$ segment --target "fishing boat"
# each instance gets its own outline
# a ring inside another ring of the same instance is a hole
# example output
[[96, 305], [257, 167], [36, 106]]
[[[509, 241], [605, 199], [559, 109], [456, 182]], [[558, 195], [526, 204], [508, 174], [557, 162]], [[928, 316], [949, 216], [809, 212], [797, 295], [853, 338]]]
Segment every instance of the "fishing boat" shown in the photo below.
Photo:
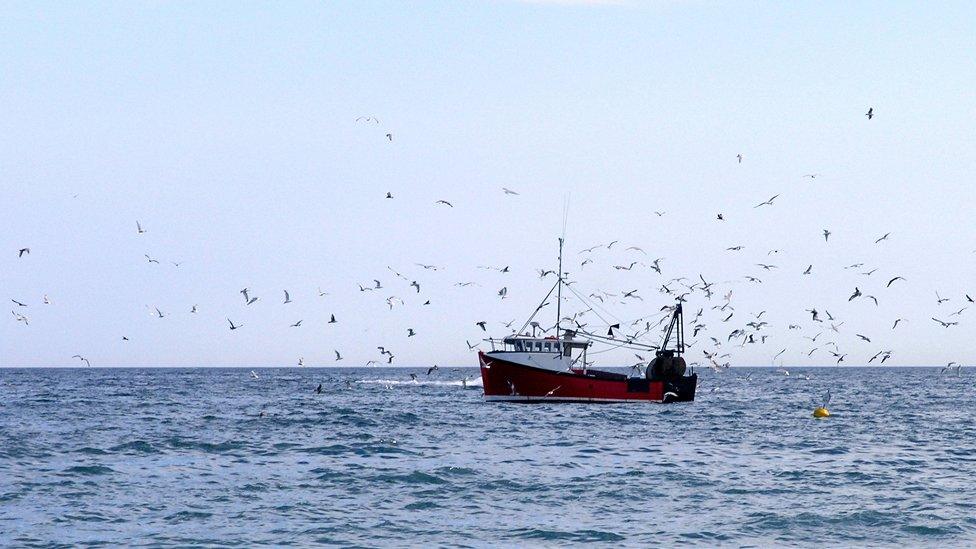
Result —
[[[680, 301], [670, 308], [670, 321], [665, 331], [662, 344], [656, 345], [642, 342], [640, 337], [621, 333], [618, 325], [611, 325], [606, 336], [585, 331], [578, 324], [572, 329], [562, 329], [561, 307], [565, 273], [561, 270], [563, 239], [559, 239], [559, 266], [556, 283], [530, 318], [516, 334], [498, 339], [490, 338], [492, 350], [478, 353], [485, 400], [524, 403], [547, 402], [646, 402], [664, 403], [694, 401], [698, 374], [688, 371], [682, 355], [685, 349], [682, 305]], [[594, 369], [587, 360], [589, 348], [601, 344], [653, 353], [655, 357], [642, 368], [633, 368], [637, 375]], [[532, 319], [546, 303], [554, 290], [557, 294], [557, 318], [554, 335], [537, 337], [538, 324]], [[531, 334], [525, 331], [530, 325], [533, 329]]]

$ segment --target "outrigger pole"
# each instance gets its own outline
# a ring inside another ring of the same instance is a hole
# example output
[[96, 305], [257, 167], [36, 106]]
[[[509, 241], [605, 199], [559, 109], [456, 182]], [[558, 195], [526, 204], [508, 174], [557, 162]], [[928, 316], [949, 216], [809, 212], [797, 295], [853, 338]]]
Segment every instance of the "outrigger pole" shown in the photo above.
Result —
[[558, 270], [557, 275], [557, 312], [556, 335], [557, 340], [561, 337], [561, 294], [563, 278], [562, 266], [563, 246], [564, 240], [561, 236], [558, 240], [559, 244]]
[[673, 331], [676, 336], [676, 345], [674, 350], [675, 354], [680, 355], [684, 352], [684, 340], [683, 317], [682, 304], [679, 302], [675, 307], [672, 319], [661, 346], [661, 351], [666, 351]]

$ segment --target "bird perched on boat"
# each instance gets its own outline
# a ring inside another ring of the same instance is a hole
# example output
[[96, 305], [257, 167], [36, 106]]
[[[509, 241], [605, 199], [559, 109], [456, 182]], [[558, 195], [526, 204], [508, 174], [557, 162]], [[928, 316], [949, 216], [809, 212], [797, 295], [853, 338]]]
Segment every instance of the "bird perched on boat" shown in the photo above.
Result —
[[873, 106], [872, 108], [871, 106], [865, 115], [870, 121], [872, 119], [874, 115], [873, 110]]

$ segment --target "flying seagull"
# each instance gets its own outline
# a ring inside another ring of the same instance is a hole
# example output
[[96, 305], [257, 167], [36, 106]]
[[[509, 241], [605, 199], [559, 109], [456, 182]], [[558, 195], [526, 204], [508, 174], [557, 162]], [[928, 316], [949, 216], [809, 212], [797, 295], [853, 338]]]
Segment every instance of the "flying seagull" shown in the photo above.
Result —
[[439, 368], [436, 364], [435, 364], [427, 370], [426, 375], [429, 376], [434, 372], [440, 369]]
[[885, 240], [889, 237], [891, 233], [889, 232], [884, 235], [876, 240], [875, 239], [875, 244], [877, 244]]
[[870, 121], [872, 119], [874, 115], [873, 112], [873, 106], [872, 108], [871, 106], [865, 115]]
[[453, 205], [449, 202], [445, 200], [438, 200], [434, 203], [437, 204], [443, 204], [453, 208]]
[[139, 221], [137, 219], [137, 234], [144, 234], [146, 231], [141, 225]]
[[338, 323], [334, 314], [331, 314], [330, 317], [330, 321], [329, 319], [328, 323]]
[[503, 192], [507, 195], [519, 195], [519, 193], [517, 192], [504, 187], [502, 187]]
[[144, 257], [146, 257], [149, 263], [159, 263], [159, 261], [150, 257], [148, 254], [144, 254]]
[[20, 258], [25, 254], [30, 254], [30, 248], [23, 248], [18, 250], [18, 258]]
[[755, 206], [754, 205], [754, 209], [760, 207], [764, 205], [773, 205], [773, 201], [780, 195], [778, 194], [772, 197], [766, 201], [760, 203]]
[[283, 303], [285, 304], [292, 303], [289, 293], [287, 290], [284, 290], [285, 299]]
[[88, 359], [80, 355], [73, 355], [72, 358], [76, 358], [86, 363], [87, 366], [91, 367], [91, 365]]
[[300, 320], [295, 323], [289, 326], [292, 327], [300, 327], [303, 321], [304, 320]]
[[229, 318], [227, 319], [230, 325], [230, 330], [235, 330], [239, 328], [243, 327], [243, 324], [237, 325], [235, 325]]
[[829, 237], [831, 233], [828, 229], [824, 229], [823, 231], [823, 235], [825, 239], [825, 243], [829, 241]]
[[338, 361], [342, 360], [343, 357], [341, 355], [338, 350], [334, 350], [335, 356], [336, 354], [336, 359], [334, 360]]
[[897, 276], [893, 278], [888, 282], [886, 287], [890, 287], [892, 283], [898, 280], [905, 280], [904, 278], [900, 276]]

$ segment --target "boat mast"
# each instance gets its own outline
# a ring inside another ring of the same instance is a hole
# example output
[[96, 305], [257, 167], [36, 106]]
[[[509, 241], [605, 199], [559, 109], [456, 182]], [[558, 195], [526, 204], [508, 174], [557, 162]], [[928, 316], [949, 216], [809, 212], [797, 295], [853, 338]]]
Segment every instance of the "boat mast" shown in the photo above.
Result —
[[557, 312], [556, 335], [557, 340], [561, 337], [561, 300], [562, 278], [563, 275], [562, 270], [563, 243], [564, 241], [561, 236], [558, 240], [559, 244], [558, 270], [557, 273]]

